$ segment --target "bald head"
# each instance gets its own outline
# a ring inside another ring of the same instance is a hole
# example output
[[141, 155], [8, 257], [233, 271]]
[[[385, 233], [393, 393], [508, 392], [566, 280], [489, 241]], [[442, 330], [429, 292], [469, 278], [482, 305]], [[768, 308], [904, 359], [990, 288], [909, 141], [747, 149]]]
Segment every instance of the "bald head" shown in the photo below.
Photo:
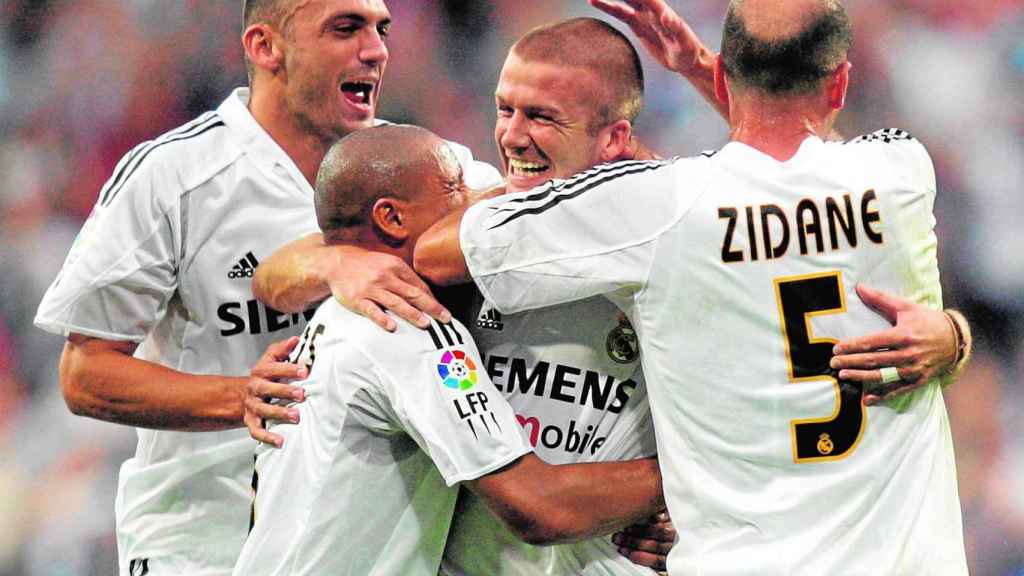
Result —
[[576, 18], [535, 28], [514, 44], [510, 51], [525, 62], [537, 62], [581, 69], [591, 73], [601, 84], [601, 93], [597, 95], [595, 117], [592, 128], [599, 128], [622, 118], [633, 122], [642, 108], [644, 87], [643, 71], [638, 53], [630, 41], [621, 33], [605, 22], [592, 18]]
[[426, 208], [425, 212], [436, 210], [437, 205], [444, 204], [446, 195], [464, 191], [461, 165], [447, 144], [427, 129], [407, 125], [387, 125], [356, 131], [330, 147], [319, 169], [315, 191], [315, 204], [317, 219], [328, 243], [351, 237], [355, 229], [371, 224], [373, 207], [382, 197], [413, 203], [427, 200], [435, 206]]
[[808, 94], [820, 88], [822, 81], [841, 64], [845, 62], [852, 43], [852, 32], [848, 16], [839, 0], [731, 0], [727, 14], [723, 33], [722, 48], [723, 64], [730, 80], [741, 86], [774, 95]]

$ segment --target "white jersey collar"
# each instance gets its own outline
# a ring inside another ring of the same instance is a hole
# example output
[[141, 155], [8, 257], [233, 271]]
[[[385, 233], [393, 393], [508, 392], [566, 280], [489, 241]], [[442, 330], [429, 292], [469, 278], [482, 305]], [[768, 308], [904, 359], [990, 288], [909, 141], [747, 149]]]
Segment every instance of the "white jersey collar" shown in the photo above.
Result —
[[749, 161], [775, 165], [786, 165], [799, 163], [803, 157], [807, 156], [817, 150], [824, 146], [824, 142], [818, 137], [813, 135], [809, 135], [803, 141], [794, 156], [785, 162], [781, 162], [753, 147], [737, 141], [732, 141], [722, 148], [722, 152], [732, 155], [742, 156], [745, 160], [749, 159]]
[[275, 164], [287, 174], [303, 192], [312, 197], [314, 192], [311, 186], [292, 159], [284, 151], [257, 122], [247, 107], [251, 92], [249, 88], [241, 87], [235, 89], [218, 108], [217, 112], [229, 127], [233, 137], [247, 154], [254, 154], [260, 161], [256, 164], [266, 166], [271, 163]]

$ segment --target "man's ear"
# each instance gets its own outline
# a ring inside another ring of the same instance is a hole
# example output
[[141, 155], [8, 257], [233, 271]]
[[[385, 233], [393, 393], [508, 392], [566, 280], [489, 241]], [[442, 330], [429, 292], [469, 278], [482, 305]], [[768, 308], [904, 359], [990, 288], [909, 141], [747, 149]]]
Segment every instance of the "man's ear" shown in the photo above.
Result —
[[257, 23], [247, 27], [242, 36], [242, 42], [246, 57], [255, 68], [266, 70], [275, 74], [283, 65], [283, 54], [280, 44], [280, 37], [272, 27], [265, 23]]
[[400, 246], [408, 240], [411, 234], [410, 223], [408, 216], [408, 204], [400, 199], [389, 197], [377, 199], [372, 208], [370, 216], [373, 229], [384, 242], [390, 246]]
[[845, 101], [849, 85], [849, 77], [852, 64], [847, 61], [841, 64], [832, 74], [829, 79], [828, 93], [829, 105], [833, 110], [841, 110], [845, 105]]
[[722, 56], [720, 53], [716, 58], [713, 69], [714, 73], [714, 86], [716, 99], [724, 105], [727, 110], [729, 107], [730, 97], [728, 84], [728, 80]]
[[630, 149], [630, 142], [632, 135], [632, 130], [631, 123], [625, 119], [621, 119], [601, 129], [601, 149], [598, 156], [598, 160], [602, 163], [626, 159], [627, 153]]

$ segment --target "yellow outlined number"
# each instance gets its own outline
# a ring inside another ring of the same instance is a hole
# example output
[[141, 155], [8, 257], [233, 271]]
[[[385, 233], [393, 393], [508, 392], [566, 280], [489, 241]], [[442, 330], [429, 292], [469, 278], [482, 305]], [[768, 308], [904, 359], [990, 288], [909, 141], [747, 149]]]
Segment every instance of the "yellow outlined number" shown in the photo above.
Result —
[[841, 275], [839, 271], [779, 278], [775, 279], [775, 288], [785, 344], [790, 383], [802, 383], [816, 381], [831, 381], [835, 389], [835, 405], [832, 415], [824, 418], [799, 419], [790, 422], [794, 462], [800, 463], [833, 461], [843, 459], [853, 451], [861, 438], [866, 422], [866, 411], [862, 403], [862, 387], [861, 383], [839, 382], [829, 364], [836, 339], [814, 338], [810, 321], [814, 316], [841, 313], [847, 311]]

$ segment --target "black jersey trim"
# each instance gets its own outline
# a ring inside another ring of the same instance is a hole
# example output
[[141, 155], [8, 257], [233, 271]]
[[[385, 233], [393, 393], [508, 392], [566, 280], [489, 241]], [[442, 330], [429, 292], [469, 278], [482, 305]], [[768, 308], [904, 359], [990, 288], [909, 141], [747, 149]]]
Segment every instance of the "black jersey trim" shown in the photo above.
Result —
[[[573, 199], [596, 187], [611, 181], [625, 176], [637, 174], [654, 170], [670, 165], [669, 161], [645, 161], [640, 164], [633, 164], [614, 173], [603, 173], [579, 182], [577, 186], [570, 186], [568, 182], [561, 186], [555, 187], [551, 192], [564, 192], [549, 199], [545, 204], [530, 208], [526, 208], [516, 211], [501, 222], [490, 227], [490, 230], [496, 229], [524, 216], [541, 214], [553, 208], [562, 202]], [[502, 210], [514, 210], [509, 207]]]
[[124, 187], [126, 183], [153, 151], [166, 144], [195, 138], [215, 128], [225, 125], [223, 121], [215, 116], [210, 116], [207, 120], [188, 129], [176, 131], [165, 135], [132, 152], [134, 162], [130, 161], [122, 165], [122, 173], [118, 174], [116, 183], [107, 190], [105, 196], [101, 198], [101, 206], [108, 207]]
[[909, 133], [903, 130], [895, 128], [887, 128], [865, 135], [860, 136], [849, 141], [847, 143], [879, 142], [890, 143], [897, 141], [912, 140], [913, 138]]
[[167, 137], [178, 135], [192, 129], [198, 125], [206, 122], [215, 113], [211, 112], [207, 112], [193, 120], [159, 137], [155, 140], [147, 141], [138, 145], [129, 152], [118, 164], [115, 168], [114, 174], [100, 191], [101, 205], [105, 205], [106, 201], [111, 189], [117, 187], [121, 181], [127, 168], [138, 156], [142, 152], [155, 142]]
[[563, 188], [570, 187], [614, 170], [621, 169], [625, 167], [643, 164], [650, 161], [633, 160], [602, 164], [583, 171], [563, 181], [555, 180], [550, 182], [539, 192], [520, 198], [516, 198], [508, 200], [508, 204], [521, 203], [544, 200], [553, 193], [558, 191]]

